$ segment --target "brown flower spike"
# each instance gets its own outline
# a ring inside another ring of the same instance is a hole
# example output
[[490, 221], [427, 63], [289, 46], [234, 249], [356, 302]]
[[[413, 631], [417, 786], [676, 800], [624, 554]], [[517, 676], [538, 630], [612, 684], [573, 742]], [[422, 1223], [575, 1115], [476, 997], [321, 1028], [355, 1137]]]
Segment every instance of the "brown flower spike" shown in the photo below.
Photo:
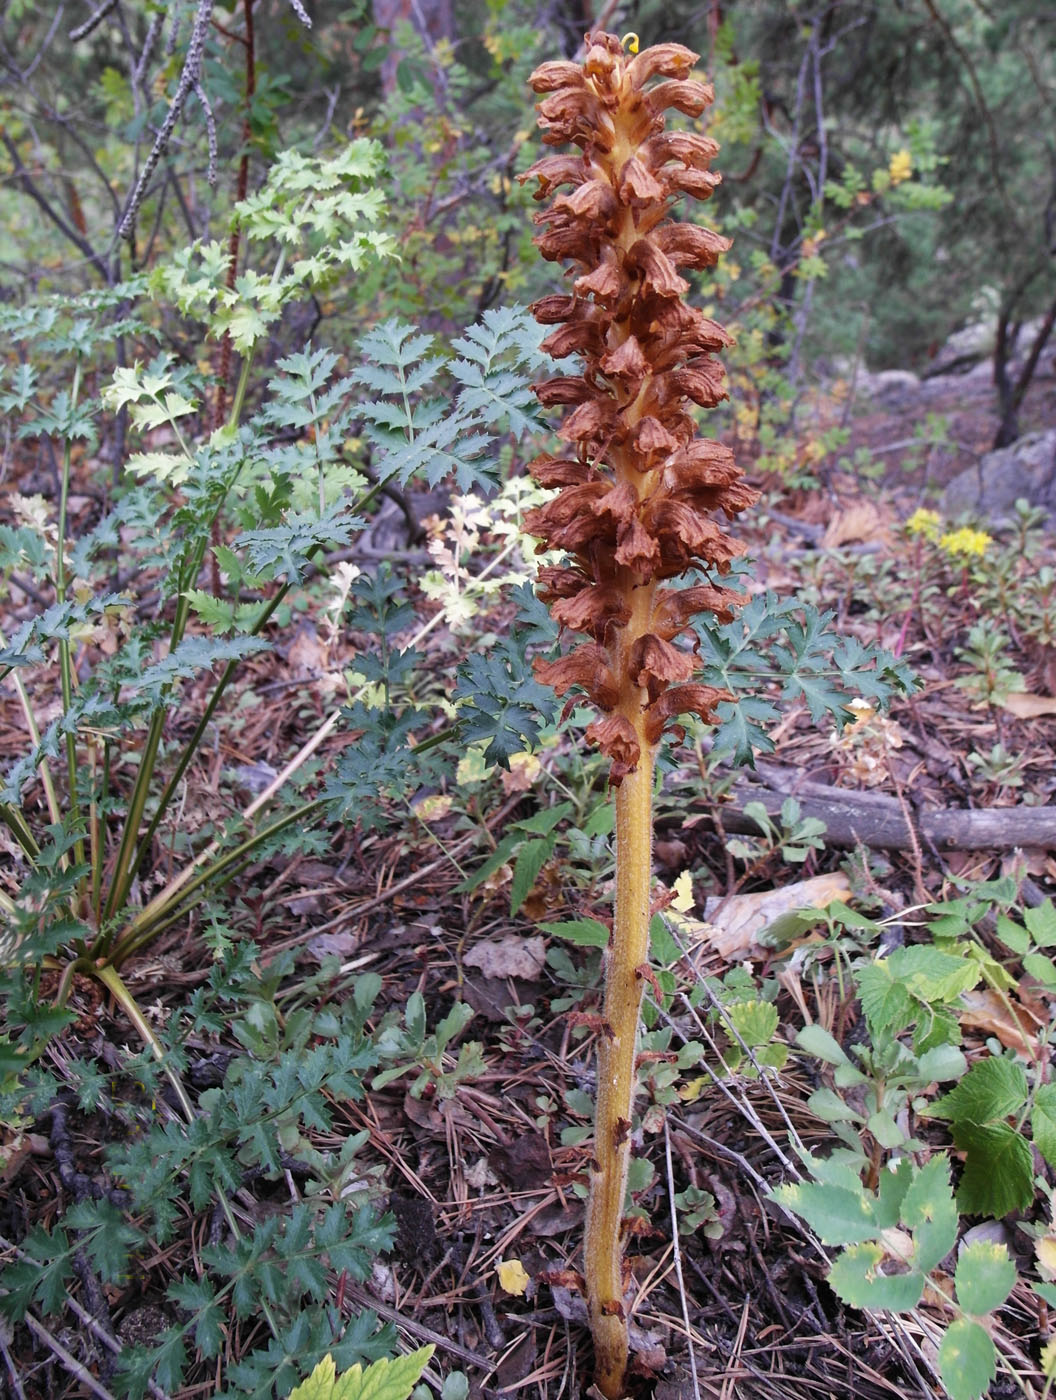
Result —
[[[688, 711], [710, 721], [725, 692], [693, 680], [693, 654], [675, 643], [701, 610], [728, 622], [739, 595], [716, 582], [744, 548], [726, 534], [717, 516], [731, 519], [757, 499], [723, 444], [697, 436], [689, 406], [712, 407], [725, 398], [724, 371], [714, 355], [732, 342], [724, 328], [685, 303], [685, 270], [711, 267], [729, 244], [715, 232], [670, 218], [671, 203], [683, 195], [706, 198], [720, 181], [708, 168], [718, 145], [703, 134], [664, 130], [667, 109], [698, 118], [713, 99], [711, 88], [689, 77], [698, 55], [678, 44], [659, 44], [630, 58], [615, 35], [587, 34], [583, 63], [546, 62], [531, 75], [545, 144], [578, 146], [578, 153], [545, 155], [521, 178], [538, 182], [537, 244], [544, 259], [568, 264], [572, 291], [543, 297], [532, 309], [539, 323], [555, 327], [543, 346], [553, 357], [580, 356], [582, 374], [562, 374], [536, 386], [540, 402], [566, 409], [558, 431], [565, 454], [540, 456], [530, 467], [535, 480], [558, 493], [525, 520], [544, 548], [565, 550], [567, 565], [540, 569], [538, 592], [560, 624], [589, 638], [555, 662], [537, 663], [536, 675], [560, 694], [578, 686], [601, 711], [586, 734], [611, 759], [610, 782], [616, 789], [616, 908], [607, 959], [604, 1022], [613, 1034], [598, 1038], [598, 1098], [584, 1263], [599, 1390], [612, 1400], [625, 1395], [627, 1332], [620, 1240], [634, 1082], [634, 1053], [642, 990], [640, 967], [647, 965], [654, 759], [662, 732]], [[713, 581], [681, 588], [664, 586], [693, 567]]]
[[713, 353], [732, 343], [725, 329], [682, 301], [688, 286], [679, 269], [712, 267], [729, 243], [714, 232], [669, 218], [670, 199], [686, 193], [705, 198], [720, 181], [708, 168], [718, 146], [706, 135], [665, 131], [665, 108], [699, 116], [712, 99], [711, 89], [688, 76], [698, 56], [678, 44], [661, 44], [629, 58], [615, 35], [588, 35], [584, 63], [544, 63], [529, 79], [536, 92], [548, 94], [537, 108], [547, 145], [575, 144], [582, 154], [545, 156], [521, 178], [538, 180], [537, 200], [553, 199], [537, 216], [537, 245], [546, 259], [571, 263], [572, 293], [546, 296], [532, 308], [539, 322], [557, 327], [543, 345], [556, 358], [579, 354], [584, 373], [557, 377], [536, 386], [542, 404], [568, 406], [558, 436], [570, 446], [566, 457], [541, 456], [530, 467], [540, 485], [560, 488], [557, 496], [528, 516], [527, 527], [548, 547], [573, 556], [567, 568], [541, 570], [539, 593], [560, 623], [593, 639], [554, 663], [539, 663], [536, 674], [561, 694], [573, 686], [582, 687], [606, 717], [588, 732], [612, 759], [611, 782], [618, 786], [640, 761], [643, 738], [652, 745], [678, 712], [695, 711], [710, 720], [723, 693], [705, 685], [684, 685], [693, 669], [690, 655], [671, 644], [702, 608], [728, 620], [738, 595], [715, 585], [676, 590], [659, 586], [696, 564], [721, 575], [742, 549], [713, 518], [716, 511], [731, 519], [756, 500], [724, 445], [697, 437], [687, 404], [712, 407], [725, 397], [723, 370]]

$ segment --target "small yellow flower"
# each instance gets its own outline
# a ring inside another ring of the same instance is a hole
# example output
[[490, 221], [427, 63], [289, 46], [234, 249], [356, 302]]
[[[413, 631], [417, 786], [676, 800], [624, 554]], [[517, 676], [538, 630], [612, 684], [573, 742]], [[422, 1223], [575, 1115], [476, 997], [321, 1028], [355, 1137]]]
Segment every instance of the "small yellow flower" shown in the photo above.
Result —
[[938, 540], [942, 523], [941, 516], [935, 511], [919, 507], [908, 519], [905, 523], [905, 528], [910, 535], [920, 535], [929, 540], [934, 541]]
[[903, 148], [893, 154], [889, 163], [888, 173], [893, 187], [909, 179], [912, 174], [912, 159], [909, 151]]
[[943, 534], [939, 540], [940, 547], [948, 554], [955, 557], [983, 557], [992, 538], [987, 533], [969, 528], [962, 528], [955, 531]]

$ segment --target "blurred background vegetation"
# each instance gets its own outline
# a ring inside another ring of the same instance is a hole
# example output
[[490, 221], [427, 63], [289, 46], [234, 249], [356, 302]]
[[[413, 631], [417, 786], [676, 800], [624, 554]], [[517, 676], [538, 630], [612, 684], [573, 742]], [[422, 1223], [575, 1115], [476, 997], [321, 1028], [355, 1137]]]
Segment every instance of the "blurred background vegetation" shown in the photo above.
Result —
[[[718, 96], [709, 127], [722, 144], [723, 186], [706, 214], [737, 242], [718, 279], [705, 289], [740, 335], [734, 370], [745, 390], [736, 412], [766, 450], [766, 425], [812, 376], [846, 373], [849, 364], [920, 371], [954, 331], [987, 323], [1001, 398], [1003, 439], [1015, 437], [1016, 384], [1007, 369], [1017, 345], [1043, 353], [1056, 309], [1056, 14], [1049, 0], [712, 0], [590, 4], [590, 0], [377, 0], [327, 6], [300, 1], [94, 0], [45, 6], [7, 0], [0, 24], [0, 293], [9, 302], [37, 292], [114, 284], [194, 239], [225, 236], [233, 202], [262, 182], [269, 162], [286, 147], [321, 155], [353, 135], [374, 134], [388, 151], [390, 216], [402, 256], [303, 310], [291, 338], [328, 321], [325, 339], [338, 347], [375, 320], [393, 313], [437, 330], [462, 327], [491, 305], [532, 299], [553, 276], [530, 251], [532, 194], [515, 179], [540, 152], [525, 77], [538, 60], [574, 52], [591, 25], [638, 32], [644, 44], [676, 39], [696, 49]], [[179, 326], [165, 329], [178, 352]]]

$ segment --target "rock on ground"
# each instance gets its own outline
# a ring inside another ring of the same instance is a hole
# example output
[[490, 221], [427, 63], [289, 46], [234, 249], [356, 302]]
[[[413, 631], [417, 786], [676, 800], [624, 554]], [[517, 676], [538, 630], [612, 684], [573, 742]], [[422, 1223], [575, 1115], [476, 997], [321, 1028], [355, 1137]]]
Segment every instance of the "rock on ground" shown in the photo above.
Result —
[[1024, 435], [1009, 446], [985, 454], [976, 465], [964, 470], [950, 481], [943, 492], [940, 510], [947, 519], [969, 514], [995, 524], [1011, 518], [1016, 499], [1023, 498], [1049, 512], [1050, 521], [1056, 522], [1056, 428]]

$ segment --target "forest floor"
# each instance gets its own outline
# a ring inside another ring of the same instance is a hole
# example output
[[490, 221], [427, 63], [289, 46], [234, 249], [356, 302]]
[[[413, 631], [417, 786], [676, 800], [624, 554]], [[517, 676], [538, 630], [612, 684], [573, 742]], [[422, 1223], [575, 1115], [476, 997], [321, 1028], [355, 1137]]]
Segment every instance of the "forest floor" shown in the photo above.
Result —
[[[458, 893], [458, 856], [480, 863], [482, 823], [493, 841], [538, 809], [543, 773], [509, 777], [468, 844], [456, 810], [377, 837], [336, 830], [328, 853], [253, 869], [231, 893], [236, 921], [259, 941], [266, 959], [294, 947], [308, 969], [335, 953], [346, 967], [384, 975], [383, 1011], [423, 991], [433, 1020], [462, 998], [477, 1012], [467, 1035], [481, 1043], [485, 1069], [447, 1097], [410, 1094], [407, 1077], [339, 1108], [340, 1131], [371, 1134], [361, 1161], [377, 1168], [398, 1229], [394, 1253], [344, 1294], [345, 1307], [370, 1306], [414, 1344], [435, 1341], [439, 1371], [464, 1370], [473, 1396], [578, 1396], [589, 1368], [589, 1345], [575, 1279], [583, 1219], [582, 1182], [588, 1147], [561, 1138], [570, 1090], [591, 1088], [591, 1039], [549, 1004], [561, 992], [532, 921], [568, 917], [568, 884], [560, 857], [544, 866], [522, 913], [511, 919], [504, 873], [470, 894]], [[719, 781], [690, 758], [670, 777], [659, 809], [656, 870], [665, 885], [689, 871], [697, 904], [682, 926], [694, 977], [716, 977], [739, 962], [778, 982], [779, 1038], [790, 1040], [807, 1015], [848, 1043], [862, 1037], [851, 1002], [840, 1004], [822, 934], [776, 948], [756, 938], [765, 920], [732, 917], [748, 901], [800, 879], [828, 876], [887, 915], [957, 894], [969, 883], [1013, 873], [1029, 903], [1056, 891], [1055, 850], [1008, 841], [977, 849], [945, 850], [921, 833], [928, 811], [1050, 806], [1056, 786], [1056, 702], [1029, 719], [1011, 711], [959, 651], [974, 623], [1003, 626], [966, 568], [916, 597], [912, 549], [899, 525], [943, 482], [988, 446], [996, 423], [986, 390], [951, 378], [906, 409], [853, 408], [846, 456], [870, 447], [881, 471], [867, 480], [823, 463], [819, 487], [772, 496], [737, 528], [759, 559], [761, 582], [780, 591], [804, 589], [862, 640], [899, 648], [921, 678], [921, 689], [844, 740], [812, 724], [802, 704], [785, 713], [760, 786], [792, 774], [781, 797], [803, 786], [888, 800], [911, 831], [903, 848], [862, 851], [827, 842], [795, 868], [764, 852], [747, 873], [731, 859], [713, 819]], [[816, 1082], [795, 1060], [783, 1074], [693, 1084], [649, 1122], [652, 1130], [636, 1147], [655, 1170], [638, 1199], [643, 1214], [628, 1251], [638, 1290], [633, 1336], [635, 1383], [658, 1400], [805, 1400], [809, 1397], [932, 1397], [935, 1334], [926, 1306], [903, 1322], [846, 1309], [824, 1281], [828, 1267], [807, 1232], [765, 1198], [784, 1177], [793, 1139], [825, 1151], [832, 1134], [805, 1106]], [[253, 659], [244, 680], [259, 701], [190, 779], [182, 821], [211, 820], [226, 805], [218, 774], [283, 763], [322, 723], [333, 703], [315, 632], [307, 625], [288, 650]], [[208, 972], [193, 922], [172, 928], [129, 975], [162, 1015], [178, 1007]], [[6, 1182], [1, 1235], [19, 1238], [64, 1193], [42, 1124], [43, 1146]], [[1018, 1284], [995, 1338], [1026, 1390], [1002, 1371], [990, 1395], [1036, 1394], [1040, 1321]], [[167, 1276], [187, 1263], [168, 1249], [149, 1262], [135, 1288], [109, 1301], [124, 1336], [154, 1327]], [[120, 1012], [82, 986], [72, 1000], [84, 1019], [67, 1033], [62, 1054], [105, 1059], [105, 1045], [129, 1039]], [[1013, 1047], [1048, 1021], [1047, 1007], [1025, 1000], [1019, 1025], [982, 992], [966, 1030], [966, 1051], [991, 1036]], [[1056, 694], [1056, 653], [1043, 637], [1010, 629], [1006, 662], [1021, 674], [1020, 692], [1044, 699]], [[692, 1186], [715, 1198], [712, 1219], [674, 1244], [671, 1196]], [[98, 1173], [108, 1126], [99, 1115], [84, 1115], [69, 1131], [78, 1171]], [[26, 743], [19, 708], [6, 691], [0, 697], [0, 760], [11, 761]], [[1023, 427], [1056, 423], [1056, 386], [1047, 378], [1029, 397]], [[82, 1394], [78, 1382], [48, 1370], [25, 1382], [25, 1396]], [[931, 413], [947, 418], [942, 445], [897, 449]], [[266, 1212], [290, 1185], [257, 1180], [246, 1190]], [[523, 1293], [503, 1286], [496, 1266], [517, 1259], [529, 1280]], [[1013, 1223], [992, 1227], [1015, 1255], [1027, 1256]], [[675, 1007], [671, 1021], [693, 1039], [708, 1031]], [[829, 423], [845, 414], [839, 397], [818, 407]], [[723, 901], [712, 926], [703, 907], [707, 895]], [[189, 1050], [205, 1059], [219, 1047], [203, 1043]], [[735, 784], [721, 808], [737, 809]], [[1035, 557], [1052, 559], [1053, 536]]]

